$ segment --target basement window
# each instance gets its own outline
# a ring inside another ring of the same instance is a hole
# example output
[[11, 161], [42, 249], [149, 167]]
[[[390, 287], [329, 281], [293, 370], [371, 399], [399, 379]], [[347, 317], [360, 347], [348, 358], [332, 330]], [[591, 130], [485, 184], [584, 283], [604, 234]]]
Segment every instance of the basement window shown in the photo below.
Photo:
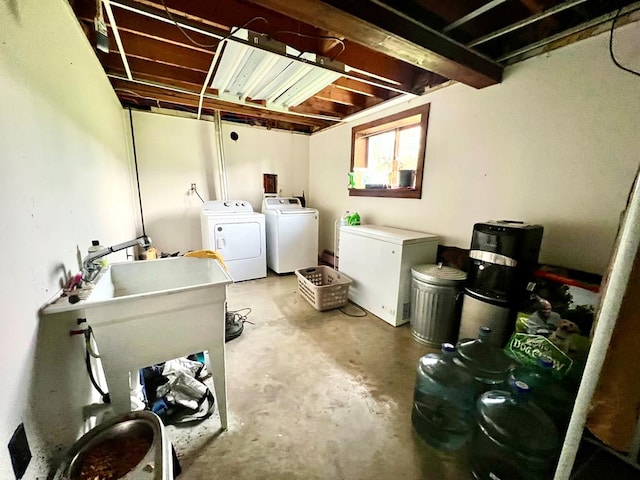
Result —
[[428, 104], [402, 112], [352, 128], [352, 139], [351, 172], [353, 178], [349, 191], [349, 196], [363, 196], [409, 198], [421, 198], [423, 173], [429, 110]]

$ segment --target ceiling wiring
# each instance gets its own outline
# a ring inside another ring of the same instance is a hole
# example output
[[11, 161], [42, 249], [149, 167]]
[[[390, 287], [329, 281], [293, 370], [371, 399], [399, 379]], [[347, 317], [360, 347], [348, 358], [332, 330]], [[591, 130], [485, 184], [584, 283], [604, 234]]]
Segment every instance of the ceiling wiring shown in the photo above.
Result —
[[345, 44], [343, 40], [335, 36], [316, 35], [308, 34], [303, 34], [298, 32], [286, 30], [282, 30], [273, 32], [272, 37], [280, 34], [288, 34], [295, 35], [300, 37], [320, 39], [328, 39], [333, 40], [339, 43], [342, 49], [335, 55], [330, 60], [334, 60], [345, 51]]
[[[624, 66], [616, 59], [613, 49], [613, 34], [617, 21], [619, 18], [620, 14], [624, 7], [620, 7], [612, 21], [609, 38], [609, 51], [611, 59], [616, 66], [621, 69], [625, 71], [635, 75], [640, 76], [640, 72]], [[626, 13], [632, 13], [640, 9], [636, 9]]]
[[117, 87], [113, 90], [131, 94], [132, 95], [139, 98], [146, 100], [154, 101], [159, 109], [160, 108], [161, 108], [160, 102], [158, 99], [151, 97], [141, 95], [133, 90]]
[[180, 25], [173, 17], [164, 0], [160, 0], [161, 3], [166, 13], [169, 18], [186, 38], [192, 43], [197, 46], [204, 48], [212, 48], [217, 46], [220, 42], [216, 42], [215, 44], [208, 44], [210, 45], [200, 43], [193, 39]]

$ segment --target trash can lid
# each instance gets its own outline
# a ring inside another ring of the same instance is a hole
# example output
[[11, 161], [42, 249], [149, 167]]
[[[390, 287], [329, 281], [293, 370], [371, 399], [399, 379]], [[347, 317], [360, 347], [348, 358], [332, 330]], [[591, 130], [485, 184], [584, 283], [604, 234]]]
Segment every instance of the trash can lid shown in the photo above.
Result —
[[441, 264], [425, 264], [412, 267], [412, 275], [414, 279], [435, 285], [450, 286], [456, 286], [462, 284], [466, 279], [467, 274], [461, 270], [451, 267], [444, 266]]

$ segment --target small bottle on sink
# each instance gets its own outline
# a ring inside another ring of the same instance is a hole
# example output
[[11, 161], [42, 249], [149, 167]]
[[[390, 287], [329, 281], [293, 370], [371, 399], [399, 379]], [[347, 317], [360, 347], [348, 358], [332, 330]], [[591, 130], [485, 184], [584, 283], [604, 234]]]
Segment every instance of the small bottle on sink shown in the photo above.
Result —
[[[105, 247], [100, 244], [99, 240], [92, 240], [92, 244], [88, 249], [88, 253], [91, 254], [104, 249]], [[104, 268], [108, 265], [108, 263], [107, 256], [105, 256], [95, 260], [94, 262]]]

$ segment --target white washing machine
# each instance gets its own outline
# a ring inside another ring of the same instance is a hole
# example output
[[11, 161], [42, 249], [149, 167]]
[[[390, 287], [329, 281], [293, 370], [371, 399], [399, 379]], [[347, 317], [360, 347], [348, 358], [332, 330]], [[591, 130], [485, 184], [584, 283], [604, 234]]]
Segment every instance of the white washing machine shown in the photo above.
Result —
[[318, 250], [319, 214], [317, 209], [302, 207], [300, 199], [292, 197], [268, 197], [263, 200], [262, 211], [265, 215], [267, 240], [267, 266], [277, 273], [289, 273], [301, 268], [318, 265]]
[[203, 206], [201, 216], [201, 224], [203, 248], [216, 251], [222, 256], [231, 276], [234, 281], [240, 281], [266, 277], [266, 245], [265, 214], [254, 212], [252, 206], [249, 202], [238, 200], [219, 200], [206, 202]]

